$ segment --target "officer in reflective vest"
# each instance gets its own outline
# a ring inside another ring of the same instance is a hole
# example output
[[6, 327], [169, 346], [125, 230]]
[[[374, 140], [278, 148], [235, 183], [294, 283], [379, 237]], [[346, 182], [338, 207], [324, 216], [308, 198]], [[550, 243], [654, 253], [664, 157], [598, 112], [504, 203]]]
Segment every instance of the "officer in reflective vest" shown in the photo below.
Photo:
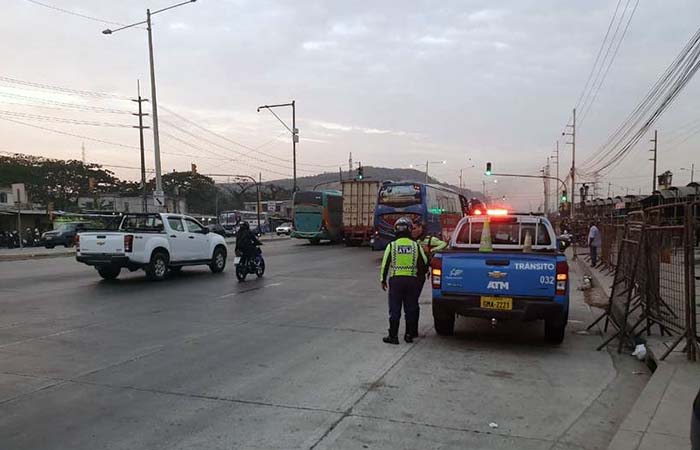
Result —
[[427, 271], [427, 258], [421, 246], [411, 238], [412, 223], [410, 219], [403, 217], [396, 221], [394, 228], [396, 239], [388, 245], [385, 251], [381, 267], [380, 280], [383, 290], [389, 289], [388, 299], [389, 305], [389, 329], [388, 336], [383, 338], [383, 342], [391, 344], [399, 344], [398, 331], [400, 323], [402, 305], [404, 310], [406, 326], [404, 340], [409, 344], [418, 334], [419, 305], [418, 301], [420, 284], [419, 276]]
[[[446, 248], [448, 244], [436, 237], [428, 235], [425, 232], [422, 221], [420, 219], [413, 222], [412, 237], [422, 247], [429, 259], [436, 253]], [[428, 269], [426, 273], [420, 274], [418, 278], [420, 283], [419, 292], [419, 297], [424, 285], [428, 274]]]

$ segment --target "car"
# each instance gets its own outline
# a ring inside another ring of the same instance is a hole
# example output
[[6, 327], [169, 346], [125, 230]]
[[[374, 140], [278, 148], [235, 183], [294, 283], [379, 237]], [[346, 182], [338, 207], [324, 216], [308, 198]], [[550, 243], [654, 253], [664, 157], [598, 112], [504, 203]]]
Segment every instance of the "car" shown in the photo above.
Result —
[[209, 230], [210, 232], [215, 233], [223, 237], [229, 237], [230, 235], [222, 225], [218, 224], [210, 224], [206, 226]]
[[227, 248], [224, 238], [203, 226], [195, 219], [187, 215], [158, 213], [147, 214], [125, 214], [117, 231], [97, 231], [78, 233], [76, 241], [76, 261], [94, 267], [102, 278], [109, 280], [116, 279], [124, 267], [132, 272], [143, 268], [149, 280], [158, 281], [165, 279], [169, 272], [179, 272], [184, 266], [207, 265], [213, 273], [222, 272], [226, 266]]
[[494, 321], [514, 319], [523, 321], [544, 320], [545, 340], [558, 345], [563, 341], [568, 320], [569, 304], [569, 271], [566, 256], [561, 252], [551, 223], [545, 217], [530, 215], [513, 215], [503, 210], [492, 210], [487, 215], [469, 216], [461, 219], [451, 238], [448, 249], [435, 255], [431, 262], [433, 296], [432, 305], [435, 330], [438, 335], [453, 335], [456, 315], [480, 318]]
[[51, 249], [61, 244], [65, 247], [70, 247], [74, 245], [75, 238], [78, 232], [87, 228], [88, 224], [84, 222], [65, 222], [58, 224], [53, 230], [42, 233], [41, 241], [46, 249]]
[[293, 228], [292, 224], [290, 223], [283, 223], [283, 224], [279, 226], [276, 228], [276, 232], [278, 236], [283, 235], [291, 235]]

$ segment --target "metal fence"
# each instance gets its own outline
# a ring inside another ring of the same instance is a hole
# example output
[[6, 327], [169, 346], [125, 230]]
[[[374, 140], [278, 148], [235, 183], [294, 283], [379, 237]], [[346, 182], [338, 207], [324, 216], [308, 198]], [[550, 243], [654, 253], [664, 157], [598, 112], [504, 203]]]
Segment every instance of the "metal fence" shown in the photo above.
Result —
[[623, 343], [633, 343], [639, 335], [645, 332], [649, 335], [656, 329], [662, 335], [674, 336], [674, 340], [661, 359], [665, 357], [685, 339], [684, 349], [689, 360], [696, 360], [700, 353], [698, 346], [698, 288], [700, 269], [700, 202], [655, 206], [630, 215], [622, 229], [614, 225], [603, 226], [603, 260], [616, 270], [609, 305], [605, 313], [594, 322], [591, 327], [604, 318], [606, 331], [610, 322], [616, 329], [616, 333], [598, 348], [602, 348], [616, 338], [620, 340], [618, 350], [622, 349]]

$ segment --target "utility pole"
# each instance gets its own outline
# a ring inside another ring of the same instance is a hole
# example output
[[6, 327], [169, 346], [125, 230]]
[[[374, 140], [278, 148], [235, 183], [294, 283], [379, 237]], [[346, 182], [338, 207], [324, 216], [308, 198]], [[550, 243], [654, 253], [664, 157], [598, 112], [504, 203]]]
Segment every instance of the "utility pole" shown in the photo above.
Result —
[[145, 23], [147, 27], [149, 58], [150, 72], [153, 133], [155, 160], [155, 174], [156, 184], [154, 194], [154, 199], [159, 212], [164, 206], [163, 202], [164, 194], [162, 184], [158, 119], [155, 72], [151, 17], [162, 12], [170, 10], [187, 4], [196, 2], [196, 0], [186, 0], [186, 1], [151, 12], [148, 8], [146, 12], [146, 20], [123, 26], [114, 30], [110, 29], [103, 30], [102, 33], [106, 35], [111, 35], [119, 31], [141, 25]]
[[133, 127], [139, 129], [140, 151], [141, 173], [142, 195], [142, 212], [146, 213], [148, 212], [147, 199], [147, 189], [146, 178], [145, 159], [144, 136], [143, 130], [151, 127], [143, 126], [143, 117], [149, 115], [142, 112], [142, 103], [148, 101], [147, 99], [142, 99], [140, 92], [140, 81], [137, 79], [137, 99], [133, 99], [131, 100], [138, 103], [138, 113], [132, 113], [133, 115], [138, 116], [139, 121], [139, 125]]
[[[296, 145], [299, 141], [299, 131], [296, 127], [296, 113], [295, 100], [293, 100], [289, 103], [270, 105], [262, 105], [257, 108], [257, 113], [262, 109], [268, 109], [286, 129], [292, 134], [293, 150], [293, 192], [297, 192], [296, 159]], [[292, 125], [291, 129], [273, 110], [273, 108], [285, 107], [289, 107], [290, 105], [292, 109]]]
[[571, 182], [571, 200], [570, 215], [573, 220], [574, 215], [575, 203], [575, 164], [576, 142], [576, 108], [573, 109], [573, 122], [565, 127], [572, 129], [570, 133], [566, 132], [567, 131], [562, 132], [562, 136], [572, 136], [572, 141], [566, 144], [572, 144], [572, 162], [570, 174]]
[[82, 164], [85, 165], [86, 163], [86, 157], [85, 146], [84, 141], [81, 146], [81, 150]]
[[427, 184], [428, 182], [428, 178], [429, 162], [430, 161], [426, 160], [425, 177], [425, 183]]
[[463, 169], [460, 169], [459, 185], [460, 193], [460, 194], [464, 195], [463, 188]]
[[257, 187], [258, 185], [257, 194], [257, 218], [258, 232], [261, 232], [261, 223], [260, 219], [261, 211], [261, 193], [260, 188], [262, 177], [261, 173], [259, 173], [259, 177]]
[[353, 168], [352, 152], [349, 152], [349, 161], [348, 159], [349, 165], [349, 172], [352, 172]]
[[653, 162], [653, 184], [652, 193], [656, 191], [657, 185], [657, 161], [658, 139], [658, 132], [656, 129], [654, 133], [654, 138], [649, 141], [654, 143], [654, 148], [649, 151], [653, 153], [653, 157], [649, 160]]
[[608, 186], [608, 190], [607, 197], [610, 198], [611, 194], [611, 185], [612, 185], [609, 181]]
[[341, 186], [343, 181], [342, 167], [339, 167], [339, 181], [341, 182]]

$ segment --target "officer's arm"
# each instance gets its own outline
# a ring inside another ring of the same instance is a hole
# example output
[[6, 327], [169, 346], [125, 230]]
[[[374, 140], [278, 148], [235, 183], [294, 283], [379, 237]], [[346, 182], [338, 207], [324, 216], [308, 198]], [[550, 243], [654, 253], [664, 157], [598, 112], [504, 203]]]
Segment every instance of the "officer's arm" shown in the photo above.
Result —
[[431, 240], [431, 244], [436, 243], [435, 244], [434, 246], [431, 245], [431, 249], [433, 252], [440, 251], [446, 248], [448, 245], [446, 242], [436, 238], [432, 238]]
[[391, 252], [391, 243], [386, 248], [384, 254], [382, 262], [381, 270], [380, 275], [380, 283], [385, 283], [386, 282], [389, 269], [389, 263]]

